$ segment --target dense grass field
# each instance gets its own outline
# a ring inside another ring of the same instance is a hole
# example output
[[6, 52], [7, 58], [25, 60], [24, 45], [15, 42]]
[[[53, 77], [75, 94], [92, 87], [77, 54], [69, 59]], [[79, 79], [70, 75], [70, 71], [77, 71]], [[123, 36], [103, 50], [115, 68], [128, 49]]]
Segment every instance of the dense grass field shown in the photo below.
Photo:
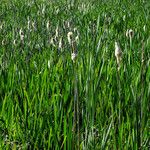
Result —
[[[142, 0], [129, 1], [93, 0], [10, 0], [1, 0], [0, 3], [0, 150], [49, 150], [58, 149], [71, 150], [75, 149], [92, 150], [146, 150], [150, 149], [150, 2]], [[120, 62], [116, 61], [115, 52], [115, 42], [119, 43], [122, 54]], [[133, 33], [130, 34], [129, 29]]]

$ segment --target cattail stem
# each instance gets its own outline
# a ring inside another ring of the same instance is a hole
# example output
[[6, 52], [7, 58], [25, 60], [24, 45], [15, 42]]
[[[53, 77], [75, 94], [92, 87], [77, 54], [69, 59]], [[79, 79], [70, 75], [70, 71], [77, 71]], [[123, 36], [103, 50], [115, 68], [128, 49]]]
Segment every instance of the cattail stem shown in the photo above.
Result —
[[142, 105], [143, 101], [144, 93], [144, 85], [145, 87], [144, 80], [144, 69], [145, 71], [144, 64], [144, 43], [142, 40], [142, 48], [141, 63], [141, 97], [140, 95], [141, 99], [140, 97], [139, 108], [139, 120], [140, 118], [139, 125], [140, 132], [139, 143], [138, 141], [140, 150], [142, 147], [141, 148], [142, 144], [142, 132], [141, 128], [142, 130], [142, 125], [143, 111]]
[[[73, 62], [74, 78], [74, 111], [73, 126], [73, 141], [75, 144], [77, 140], [77, 147], [78, 148], [74, 147], [75, 149], [79, 149], [80, 143], [80, 136], [79, 132], [80, 134], [79, 129], [80, 131], [79, 122], [79, 117], [80, 119], [79, 112], [79, 107], [78, 92], [78, 72], [77, 74], [78, 68], [78, 64], [76, 60], [77, 55], [77, 51], [76, 44], [75, 40], [73, 40], [73, 33], [71, 32], [69, 32], [67, 36], [68, 37], [68, 41], [71, 47], [71, 58]], [[77, 137], [76, 135], [77, 132]]]
[[[77, 68], [77, 64], [76, 63], [72, 64], [74, 65], [74, 76], [75, 74], [74, 79], [74, 113], [73, 126], [74, 140], [74, 141], [77, 141], [78, 150], [79, 148], [80, 142], [79, 144], [80, 140], [80, 136], [79, 132], [80, 134], [79, 129], [80, 131], [79, 124], [79, 107], [78, 92], [78, 83]], [[77, 135], [78, 139], [76, 140], [76, 133], [77, 131]]]

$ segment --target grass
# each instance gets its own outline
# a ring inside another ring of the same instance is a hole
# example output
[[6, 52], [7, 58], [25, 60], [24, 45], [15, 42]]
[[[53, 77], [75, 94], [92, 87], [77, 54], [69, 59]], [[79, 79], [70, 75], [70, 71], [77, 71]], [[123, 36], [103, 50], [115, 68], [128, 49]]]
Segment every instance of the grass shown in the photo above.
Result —
[[[100, 149], [141, 149], [148, 150], [150, 147], [150, 109], [149, 105], [150, 95], [150, 20], [150, 4], [146, 1], [131, 2], [107, 1], [67, 1], [63, 0], [59, 1], [52, 1], [40, 0], [36, 1], [24, 0], [14, 0], [12, 1], [2, 0], [0, 7], [0, 101], [0, 149]], [[123, 54], [120, 70], [118, 70], [115, 55], [115, 40], [120, 43]], [[72, 47], [68, 42], [67, 37], [68, 32], [73, 32], [73, 40], [77, 35], [80, 41]], [[129, 38], [125, 36], [127, 29], [132, 29], [134, 32], [134, 38]], [[78, 53], [75, 63], [71, 59], [71, 54], [74, 48]]]

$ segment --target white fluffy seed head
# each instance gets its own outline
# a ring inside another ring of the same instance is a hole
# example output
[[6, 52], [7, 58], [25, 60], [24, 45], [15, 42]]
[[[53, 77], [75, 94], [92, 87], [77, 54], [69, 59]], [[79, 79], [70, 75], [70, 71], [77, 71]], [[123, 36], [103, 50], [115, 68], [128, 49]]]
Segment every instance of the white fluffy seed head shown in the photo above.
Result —
[[134, 31], [131, 29], [127, 29], [126, 33], [126, 37], [133, 38], [134, 34]]
[[73, 32], [72, 34], [72, 32], [68, 32], [67, 36], [69, 44], [71, 45], [72, 41]]
[[115, 56], [117, 57], [121, 57], [122, 53], [121, 49], [118, 42], [115, 42]]
[[115, 42], [115, 56], [117, 61], [118, 67], [118, 71], [120, 68], [120, 67], [122, 56], [122, 52], [118, 42]]
[[132, 38], [133, 38], [134, 34], [134, 32], [131, 28], [129, 31], [129, 37]]
[[49, 70], [51, 65], [50, 64], [50, 60], [48, 60], [48, 66]]
[[13, 44], [16, 45], [17, 43], [16, 39], [14, 39]]
[[62, 46], [62, 38], [60, 38], [59, 43], [59, 47], [61, 50]]
[[55, 32], [55, 36], [57, 39], [58, 35], [58, 27], [57, 25]]
[[55, 42], [54, 44], [54, 40], [53, 36], [50, 40], [50, 44], [55, 47], [56, 47]]
[[3, 24], [0, 24], [0, 30], [4, 29], [3, 28]]
[[50, 27], [50, 21], [48, 20], [46, 24], [46, 27], [48, 31]]
[[143, 27], [144, 33], [146, 30], [146, 25], [144, 25]]
[[5, 45], [6, 42], [3, 38], [2, 43], [2, 45]]
[[19, 32], [19, 33], [21, 41], [23, 41], [24, 37], [24, 34], [21, 28]]
[[74, 63], [77, 57], [77, 53], [73, 52], [71, 55], [71, 58]]

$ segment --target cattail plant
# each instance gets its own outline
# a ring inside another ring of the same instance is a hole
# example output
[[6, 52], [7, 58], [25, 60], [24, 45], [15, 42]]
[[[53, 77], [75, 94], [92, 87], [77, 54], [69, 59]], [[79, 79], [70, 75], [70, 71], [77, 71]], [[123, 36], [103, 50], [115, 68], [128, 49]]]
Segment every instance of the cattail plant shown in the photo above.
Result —
[[122, 52], [120, 46], [118, 42], [115, 42], [115, 56], [117, 61], [118, 69], [119, 71], [120, 68], [122, 56]]
[[77, 53], [76, 44], [78, 42], [78, 38], [77, 35], [73, 41], [73, 33], [72, 32], [68, 32], [67, 39], [68, 37], [68, 42], [69, 44], [72, 48], [71, 58], [74, 63], [77, 57]]
[[134, 31], [131, 29], [127, 29], [126, 33], [126, 37], [130, 39], [130, 49], [132, 46], [132, 42], [134, 35]]
[[[73, 35], [73, 32], [68, 32], [67, 36], [69, 45], [70, 45], [72, 53], [71, 51], [71, 58], [74, 64], [73, 66], [74, 68], [74, 76], [75, 74], [74, 81], [74, 116], [73, 125], [73, 129], [74, 135], [77, 130], [78, 137], [78, 141], [77, 139], [78, 145], [78, 149], [79, 147], [80, 136], [79, 131], [80, 130], [79, 123], [79, 107], [78, 92], [78, 82], [77, 67], [76, 59], [77, 57], [77, 53], [76, 42]], [[74, 137], [74, 141], [76, 141], [75, 136]]]

